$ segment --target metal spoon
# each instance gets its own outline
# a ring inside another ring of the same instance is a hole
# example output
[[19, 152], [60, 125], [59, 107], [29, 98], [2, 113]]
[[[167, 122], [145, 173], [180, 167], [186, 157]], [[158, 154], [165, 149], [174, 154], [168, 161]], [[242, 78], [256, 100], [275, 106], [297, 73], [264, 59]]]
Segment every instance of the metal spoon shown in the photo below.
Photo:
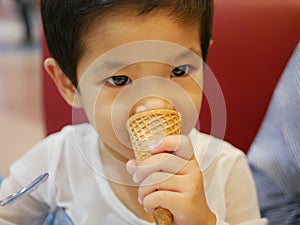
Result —
[[13, 203], [17, 201], [23, 197], [27, 195], [36, 189], [44, 182], [48, 179], [49, 175], [48, 173], [43, 173], [34, 180], [28, 185], [17, 192], [8, 196], [8, 197], [0, 201], [0, 206], [5, 206]]

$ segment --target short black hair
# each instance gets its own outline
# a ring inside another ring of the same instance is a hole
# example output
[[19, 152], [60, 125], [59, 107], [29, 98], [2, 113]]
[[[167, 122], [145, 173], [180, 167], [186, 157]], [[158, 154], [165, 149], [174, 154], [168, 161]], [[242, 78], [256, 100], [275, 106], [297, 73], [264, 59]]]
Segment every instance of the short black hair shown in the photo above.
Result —
[[162, 9], [166, 8], [172, 13], [177, 13], [173, 16], [184, 24], [199, 24], [199, 29], [201, 41], [201, 47], [203, 60], [205, 61], [207, 56], [210, 41], [212, 34], [212, 24], [214, 8], [213, 0], [41, 0], [41, 13], [46, 40], [50, 54], [55, 58], [62, 70], [68, 77], [74, 86], [77, 87], [77, 74], [76, 69], [80, 58], [84, 52], [84, 44], [83, 42], [84, 34], [89, 31], [88, 27], [92, 25], [94, 20], [103, 17], [108, 13], [119, 7], [125, 11], [135, 11], [140, 15], [146, 14], [157, 8]]

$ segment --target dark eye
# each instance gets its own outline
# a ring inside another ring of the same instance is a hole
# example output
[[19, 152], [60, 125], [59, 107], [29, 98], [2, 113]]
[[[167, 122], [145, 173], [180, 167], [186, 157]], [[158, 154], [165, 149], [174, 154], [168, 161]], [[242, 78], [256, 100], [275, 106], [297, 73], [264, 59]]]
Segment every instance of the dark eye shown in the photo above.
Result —
[[107, 79], [107, 82], [112, 86], [121, 86], [126, 85], [132, 82], [130, 78], [128, 76], [122, 75], [118, 75], [120, 76], [113, 76]]
[[171, 75], [171, 77], [180, 77], [185, 75], [189, 73], [190, 71], [190, 66], [188, 65], [182, 65], [180, 66], [179, 66], [173, 69]]

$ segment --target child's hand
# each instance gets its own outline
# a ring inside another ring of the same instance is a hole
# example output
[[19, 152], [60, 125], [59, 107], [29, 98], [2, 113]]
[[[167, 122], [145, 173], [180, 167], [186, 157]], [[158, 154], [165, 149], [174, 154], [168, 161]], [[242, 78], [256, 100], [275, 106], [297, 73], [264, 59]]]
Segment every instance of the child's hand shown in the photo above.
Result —
[[216, 218], [209, 208], [207, 204], [204, 191], [202, 175], [197, 162], [193, 154], [193, 147], [188, 137], [181, 135], [166, 136], [159, 145], [152, 152], [153, 156], [147, 159], [137, 167], [133, 167], [137, 164], [135, 160], [130, 160], [127, 164], [128, 172], [132, 175], [135, 182], [140, 185], [138, 192], [139, 202], [144, 205], [145, 209], [150, 212], [159, 206], [169, 209], [173, 215], [174, 225], [197, 225], [216, 224]]

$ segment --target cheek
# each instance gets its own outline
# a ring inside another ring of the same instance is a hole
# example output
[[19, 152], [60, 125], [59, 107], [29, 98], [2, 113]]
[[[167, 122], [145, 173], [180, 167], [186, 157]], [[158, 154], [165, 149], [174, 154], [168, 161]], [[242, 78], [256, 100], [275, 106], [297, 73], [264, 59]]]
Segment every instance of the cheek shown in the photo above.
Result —
[[[128, 118], [128, 115], [122, 115], [126, 112], [125, 108], [129, 107], [126, 104], [116, 100], [119, 92], [110, 89], [109, 93], [104, 90], [102, 92], [98, 97], [95, 105], [95, 109], [94, 118], [92, 122], [96, 129], [102, 141], [114, 149], [125, 149], [130, 147], [130, 142], [129, 137], [127, 132], [124, 128], [124, 124], [126, 123], [126, 119], [121, 118]], [[123, 110], [118, 110], [116, 113], [113, 109], [115, 106], [115, 104], [118, 104], [118, 108]], [[113, 121], [119, 121], [120, 124], [115, 125]]]
[[94, 120], [93, 122], [97, 129], [98, 130], [102, 130], [100, 129], [106, 130], [110, 127], [111, 121], [112, 120], [111, 115], [111, 110], [112, 96], [109, 96], [99, 95], [96, 102], [95, 107]]
[[111, 133], [112, 128], [112, 116], [111, 112], [113, 103], [115, 98], [115, 94], [111, 92], [110, 93], [104, 90], [102, 90], [99, 94], [96, 101], [95, 107], [94, 120], [93, 122], [98, 131], [100, 131], [104, 134], [108, 132]]
[[197, 87], [195, 87], [195, 90], [191, 93], [191, 97], [193, 101], [195, 106], [199, 111], [200, 112], [202, 100], [203, 90], [201, 88]]
[[202, 101], [202, 97], [203, 91], [202, 85], [197, 82], [195, 82], [195, 80], [191, 78], [188, 78], [184, 80], [177, 83], [177, 84], [181, 86], [181, 87], [184, 91], [189, 97], [194, 107], [198, 112], [199, 114]]

